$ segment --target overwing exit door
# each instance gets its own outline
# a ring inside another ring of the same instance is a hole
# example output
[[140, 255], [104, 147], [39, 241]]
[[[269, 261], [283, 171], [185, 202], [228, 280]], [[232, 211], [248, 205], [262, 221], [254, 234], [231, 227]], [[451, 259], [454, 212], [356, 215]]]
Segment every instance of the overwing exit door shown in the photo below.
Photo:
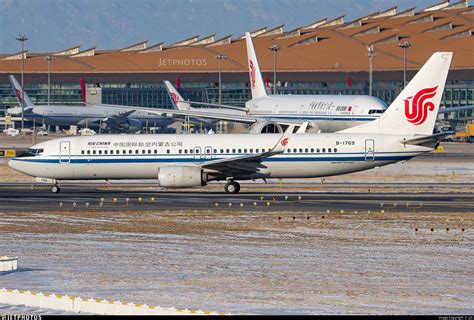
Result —
[[60, 163], [69, 163], [70, 161], [70, 142], [68, 141], [63, 141], [61, 142], [60, 143]]
[[366, 139], [365, 142], [365, 160], [368, 161], [374, 161], [374, 140], [372, 139]]

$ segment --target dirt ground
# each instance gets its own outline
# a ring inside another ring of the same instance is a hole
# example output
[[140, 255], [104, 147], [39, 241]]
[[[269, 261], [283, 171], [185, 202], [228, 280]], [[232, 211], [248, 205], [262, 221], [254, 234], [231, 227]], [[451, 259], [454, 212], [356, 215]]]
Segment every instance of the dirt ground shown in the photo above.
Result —
[[0, 277], [3, 287], [96, 297], [156, 305], [194, 308], [221, 312], [270, 314], [274, 313], [373, 314], [472, 314], [474, 293], [472, 282], [474, 271], [469, 257], [474, 256], [474, 214], [417, 212], [411, 213], [315, 212], [227, 211], [167, 210], [148, 212], [33, 212], [0, 214], [0, 252], [18, 256], [23, 271]]

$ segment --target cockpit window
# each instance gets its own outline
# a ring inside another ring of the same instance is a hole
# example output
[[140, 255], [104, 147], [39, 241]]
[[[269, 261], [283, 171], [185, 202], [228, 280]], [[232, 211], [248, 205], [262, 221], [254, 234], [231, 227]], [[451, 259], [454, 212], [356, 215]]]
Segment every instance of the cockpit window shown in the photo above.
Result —
[[32, 149], [29, 149], [25, 152], [21, 154], [20, 154], [16, 157], [33, 157], [38, 155], [44, 152], [44, 149], [40, 148], [39, 149], [35, 149], [31, 148]]
[[371, 109], [370, 111], [369, 109], [369, 114], [380, 114], [384, 113], [385, 110], [375, 109]]

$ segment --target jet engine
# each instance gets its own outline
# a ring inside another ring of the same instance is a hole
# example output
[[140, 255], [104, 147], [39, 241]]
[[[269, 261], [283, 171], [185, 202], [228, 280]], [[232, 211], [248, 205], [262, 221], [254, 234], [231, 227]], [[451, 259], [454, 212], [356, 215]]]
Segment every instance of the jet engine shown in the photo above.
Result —
[[119, 129], [120, 129], [129, 133], [134, 133], [141, 130], [143, 126], [141, 121], [136, 119], [130, 118], [128, 118], [126, 119], [118, 125]]
[[201, 186], [205, 186], [208, 180], [207, 174], [203, 172], [202, 168], [190, 166], [165, 166], [159, 168], [158, 175], [159, 184], [161, 187], [172, 188], [181, 188]]
[[283, 129], [280, 124], [277, 123], [273, 121], [259, 121], [253, 124], [252, 124], [249, 130], [249, 133], [283, 133]]

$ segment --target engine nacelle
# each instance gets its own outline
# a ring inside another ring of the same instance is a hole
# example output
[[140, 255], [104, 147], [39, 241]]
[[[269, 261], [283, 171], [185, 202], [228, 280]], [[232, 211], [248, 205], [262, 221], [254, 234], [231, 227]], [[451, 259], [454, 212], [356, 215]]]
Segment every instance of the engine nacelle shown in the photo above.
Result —
[[127, 118], [123, 123], [120, 123], [120, 128], [130, 133], [134, 133], [141, 130], [142, 128], [142, 123], [140, 120], [131, 118]]
[[205, 186], [207, 182], [207, 174], [203, 172], [202, 168], [190, 166], [165, 166], [159, 168], [158, 177], [160, 187], [173, 188], [183, 188], [201, 186]]
[[283, 129], [280, 124], [277, 123], [272, 121], [257, 121], [256, 123], [252, 124], [249, 130], [249, 133], [282, 133]]

